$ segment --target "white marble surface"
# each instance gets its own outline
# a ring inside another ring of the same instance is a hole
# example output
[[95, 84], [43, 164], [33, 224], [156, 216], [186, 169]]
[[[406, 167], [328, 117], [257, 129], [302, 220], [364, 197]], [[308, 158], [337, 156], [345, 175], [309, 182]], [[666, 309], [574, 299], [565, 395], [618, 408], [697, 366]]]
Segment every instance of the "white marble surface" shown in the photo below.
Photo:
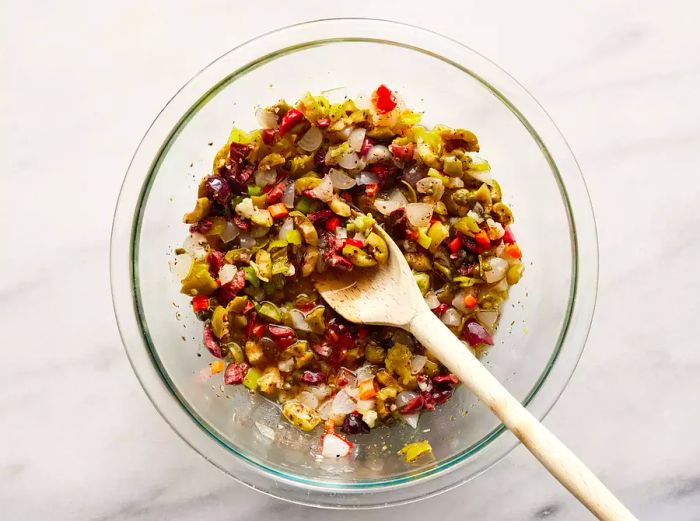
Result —
[[[0, 322], [3, 342], [0, 357], [0, 517], [4, 520], [73, 520], [306, 519], [356, 519], [356, 513], [321, 511], [295, 506], [252, 492], [227, 478], [188, 448], [156, 413], [131, 372], [119, 339], [112, 312], [108, 282], [108, 241], [113, 208], [123, 174], [140, 138], [160, 108], [182, 83], [216, 56], [248, 38], [278, 26], [325, 16], [377, 16], [422, 24], [471, 45], [509, 70], [542, 102], [568, 138], [586, 176], [598, 219], [601, 256], [599, 304], [587, 348], [570, 386], [546, 421], [643, 520], [700, 520], [700, 441], [698, 437], [700, 350], [697, 333], [699, 258], [700, 45], [697, 2], [594, 1], [582, 3], [547, 1], [500, 3], [456, 2], [450, 12], [425, 10], [426, 1], [384, 2], [357, 0], [333, 8], [332, 2], [289, 2], [272, 9], [272, 2], [5, 2], [0, 17], [0, 158], [0, 217], [6, 240], [0, 251]], [[444, 495], [413, 505], [362, 514], [366, 520], [401, 519], [582, 520], [590, 517], [521, 447], [485, 476]]]

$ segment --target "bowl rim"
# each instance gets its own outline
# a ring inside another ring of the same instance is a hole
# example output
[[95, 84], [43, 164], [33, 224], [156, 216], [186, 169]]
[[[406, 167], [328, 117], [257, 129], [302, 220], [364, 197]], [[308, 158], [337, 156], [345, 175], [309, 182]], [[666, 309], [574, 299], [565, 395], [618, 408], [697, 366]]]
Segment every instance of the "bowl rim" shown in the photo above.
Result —
[[[302, 504], [329, 507], [368, 507], [407, 503], [448, 490], [480, 474], [505, 457], [519, 442], [501, 424], [476, 443], [440, 464], [412, 475], [378, 482], [337, 483], [309, 479], [278, 471], [249, 458], [222, 440], [192, 411], [170, 382], [152, 345], [140, 307], [136, 241], [139, 235], [143, 205], [160, 161], [183, 124], [216, 92], [250, 70], [282, 55], [327, 43], [367, 41], [399, 46], [427, 54], [454, 66], [478, 80], [504, 103], [526, 128], [547, 158], [567, 209], [572, 240], [572, 277], [567, 316], [548, 364], [522, 403], [541, 420], [556, 402], [572, 375], [583, 349], [593, 315], [597, 290], [598, 256], [595, 220], [584, 180], [571, 150], [556, 126], [538, 102], [508, 73], [477, 52], [459, 42], [420, 27], [391, 21], [367, 18], [330, 18], [291, 25], [265, 33], [230, 50], [206, 66], [183, 86], [164, 107], [150, 126], [133, 156], [124, 179], [115, 211], [111, 238], [110, 273], [113, 305], [121, 338], [133, 369], [142, 387], [160, 414], [179, 436], [207, 460], [242, 483], [268, 494]], [[478, 456], [482, 459], [465, 475], [464, 466]], [[580, 262], [583, 252], [587, 262]]]

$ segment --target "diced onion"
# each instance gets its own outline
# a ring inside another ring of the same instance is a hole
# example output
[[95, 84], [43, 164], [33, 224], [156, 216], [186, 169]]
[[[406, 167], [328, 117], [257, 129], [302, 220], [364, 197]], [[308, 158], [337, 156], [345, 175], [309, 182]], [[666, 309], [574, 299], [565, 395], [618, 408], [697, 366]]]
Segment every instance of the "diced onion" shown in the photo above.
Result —
[[256, 118], [262, 129], [272, 129], [276, 128], [278, 124], [277, 115], [273, 111], [263, 108], [258, 108], [255, 113]]
[[494, 310], [481, 310], [476, 312], [476, 316], [477, 320], [485, 327], [492, 331], [498, 319], [498, 311]]
[[376, 163], [380, 161], [389, 160], [392, 158], [392, 155], [387, 147], [383, 145], [374, 145], [367, 154], [365, 158], [367, 164], [371, 164]]
[[349, 126], [345, 127], [341, 130], [336, 132], [335, 135], [340, 139], [344, 141], [348, 140], [354, 128], [353, 126]]
[[466, 174], [477, 180], [490, 186], [493, 186], [493, 178], [490, 170], [467, 170]]
[[305, 318], [302, 312], [296, 309], [292, 309], [289, 313], [290, 318], [293, 328], [297, 330], [304, 331], [311, 331], [310, 327]]
[[423, 355], [415, 355], [411, 361], [411, 370], [412, 374], [418, 374], [422, 370], [425, 365], [427, 361], [427, 357]]
[[343, 168], [350, 170], [357, 168], [359, 161], [359, 157], [357, 153], [353, 151], [349, 151], [344, 154], [338, 159], [338, 164]]
[[441, 303], [435, 293], [431, 291], [429, 291], [424, 297], [424, 299], [426, 303], [431, 310], [437, 308]]
[[[295, 363], [294, 358], [290, 358], [286, 360], [282, 360], [278, 362], [278, 369], [282, 372], [292, 372], [294, 368]], [[318, 401], [316, 401], [316, 404], [318, 404]]]
[[352, 446], [345, 440], [339, 436], [331, 432], [329, 432], [322, 436], [322, 448], [321, 453], [324, 458], [329, 458], [333, 459], [343, 457], [348, 455]]
[[445, 311], [441, 317], [442, 322], [447, 326], [458, 327], [461, 323], [462, 316], [457, 309], [451, 307]]
[[274, 440], [276, 435], [274, 429], [260, 422], [255, 422], [256, 427], [262, 436], [270, 440]]
[[225, 228], [221, 234], [221, 238], [224, 243], [228, 243], [234, 239], [239, 235], [241, 230], [231, 221], [227, 221]]
[[467, 212], [467, 216], [471, 217], [473, 219], [478, 223], [482, 223], [484, 221], [483, 217], [473, 210], [471, 210]]
[[355, 128], [350, 135], [348, 139], [348, 142], [351, 148], [356, 152], [360, 152], [363, 144], [366, 132], [366, 128]]
[[289, 183], [286, 187], [281, 198], [281, 202], [284, 203], [287, 208], [293, 208], [295, 200], [295, 188], [294, 183]]
[[433, 213], [433, 206], [425, 203], [410, 203], [406, 205], [406, 215], [410, 223], [417, 228], [425, 227], [430, 224]]
[[401, 415], [401, 419], [407, 424], [413, 428], [416, 429], [417, 427], [420, 414], [418, 411], [417, 413], [407, 414], [403, 414]]
[[262, 187], [272, 183], [276, 180], [277, 174], [276, 170], [273, 168], [269, 169], [255, 171], [255, 184]]
[[232, 281], [235, 275], [238, 270], [233, 264], [226, 264], [219, 270], [218, 277], [222, 285], [226, 284], [231, 281]]
[[[253, 225], [250, 231], [250, 235], [254, 238], [259, 238], [263, 237], [268, 234], [270, 228], [264, 227], [266, 226]], [[256, 209], [256, 213], [258, 213], [262, 218], [265, 214], [269, 214], [269, 211], [265, 209]]]
[[333, 197], [333, 185], [330, 177], [327, 173], [322, 180], [321, 184], [311, 190], [310, 193], [315, 197], [325, 202], [330, 201]]
[[324, 399], [331, 394], [332, 391], [329, 385], [322, 383], [314, 385], [309, 387], [309, 391], [319, 400], [323, 400]]
[[384, 215], [388, 215], [402, 206], [399, 202], [395, 201], [382, 200], [378, 200], [373, 204], [377, 210]]
[[406, 198], [403, 193], [398, 189], [394, 189], [390, 194], [388, 198], [389, 201], [394, 201], [398, 202], [401, 206], [406, 206], [408, 202]]
[[491, 283], [496, 282], [502, 279], [505, 275], [509, 265], [507, 261], [503, 259], [497, 257], [493, 257], [489, 259], [488, 263], [491, 269], [489, 270], [484, 270], [483, 275], [487, 283]]
[[357, 386], [357, 380], [356, 376], [354, 372], [344, 367], [342, 367], [339, 374], [339, 379], [344, 379], [347, 381], [346, 388], [353, 388]]
[[461, 178], [457, 177], [453, 177], [455, 178], [450, 178], [449, 182], [450, 184], [450, 188], [463, 188], [465, 185], [464, 181]]
[[286, 240], [287, 232], [294, 230], [294, 223], [292, 217], [287, 217], [280, 228], [278, 235], [278, 239]]
[[355, 179], [349, 176], [343, 171], [339, 169], [331, 168], [328, 174], [331, 180], [334, 187], [340, 190], [346, 190], [353, 187], [356, 183]]
[[248, 233], [244, 233], [240, 235], [239, 236], [240, 247], [242, 248], [250, 248], [254, 246], [256, 241], [254, 237]]
[[375, 408], [375, 399], [369, 399], [367, 400], [358, 400], [357, 405], [357, 411], [363, 415]]
[[406, 405], [411, 401], [418, 396], [418, 393], [411, 391], [401, 391], [397, 396], [395, 402], [396, 406], [400, 409]]
[[331, 409], [331, 413], [334, 415], [346, 415], [354, 411], [356, 407], [356, 403], [349, 396], [345, 391], [341, 389], [336, 395], [333, 400], [333, 403]]
[[343, 227], [338, 227], [336, 230], [336, 237], [340, 239], [347, 239], [347, 229]]
[[502, 292], [508, 290], [508, 283], [506, 278], [504, 277], [497, 283], [491, 286], [490, 289], [497, 292]]
[[322, 142], [323, 136], [322, 131], [318, 127], [312, 126], [303, 136], [297, 143], [298, 146], [305, 151], [310, 152], [314, 151], [318, 149]]
[[248, 197], [243, 199], [242, 201], [235, 206], [235, 212], [241, 216], [250, 219], [253, 215], [256, 209], [253, 204], [252, 199]]
[[380, 180], [379, 175], [369, 172], [361, 172], [357, 178], [357, 185], [379, 184]]
[[488, 235], [491, 240], [497, 240], [503, 237], [505, 233], [504, 227], [499, 223], [495, 221], [490, 218], [486, 220], [489, 230]]
[[372, 365], [366, 364], [357, 369], [355, 372], [358, 383], [364, 380], [370, 379], [374, 377], [374, 371]]
[[195, 232], [189, 235], [185, 240], [183, 244], [183, 248], [190, 256], [196, 260], [206, 257], [208, 253], [207, 240], [205, 236], [199, 233]]
[[325, 420], [329, 419], [331, 415], [331, 410], [333, 402], [333, 399], [330, 399], [321, 404], [317, 411], [322, 419]]
[[[297, 395], [296, 399], [301, 403], [306, 405], [314, 410], [318, 407], [319, 403], [318, 399], [315, 395], [308, 391], [302, 391]], [[293, 359], [291, 359], [293, 363]]]
[[188, 273], [192, 261], [192, 257], [187, 253], [184, 253], [176, 256], [174, 261], [171, 266], [171, 271], [175, 277], [179, 280], [184, 279]]
[[418, 192], [426, 194], [430, 194], [431, 198], [436, 201], [439, 201], [444, 193], [444, 185], [440, 179], [429, 177], [427, 177], [420, 180], [416, 183], [416, 188]]

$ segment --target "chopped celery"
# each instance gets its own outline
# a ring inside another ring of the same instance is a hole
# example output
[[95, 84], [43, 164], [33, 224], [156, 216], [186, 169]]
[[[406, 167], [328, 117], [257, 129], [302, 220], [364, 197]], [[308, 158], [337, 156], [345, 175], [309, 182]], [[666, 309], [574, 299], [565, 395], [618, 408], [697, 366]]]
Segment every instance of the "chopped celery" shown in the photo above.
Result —
[[285, 247], [288, 245], [288, 241], [281, 239], [273, 239], [268, 245], [266, 250], [270, 251], [274, 249]]
[[306, 197], [302, 197], [297, 200], [294, 209], [304, 214], [310, 213], [311, 206], [312, 200]]
[[442, 174], [437, 170], [436, 169], [431, 167], [429, 170], [427, 176], [439, 179], [444, 183], [442, 184], [446, 184], [449, 182], [449, 178], [446, 176]]
[[424, 229], [419, 229], [418, 232], [418, 237], [417, 241], [420, 245], [421, 246], [426, 249], [429, 249], [431, 244], [432, 240], [426, 233]]
[[244, 379], [243, 380], [243, 385], [251, 390], [256, 390], [258, 385], [258, 381], [262, 374], [257, 368], [253, 367], [248, 370]]
[[249, 282], [253, 286], [257, 289], [260, 285], [260, 281], [253, 267], [247, 266], [242, 268], [245, 275], [245, 280]]
[[248, 185], [247, 187], [247, 191], [249, 196], [258, 196], [262, 194], [262, 189], [260, 186], [254, 185]]
[[275, 305], [270, 302], [265, 301], [260, 305], [258, 309], [258, 313], [268, 318], [274, 322], [279, 322], [281, 319], [281, 314], [279, 308]]
[[416, 282], [422, 294], [424, 295], [429, 291], [430, 287], [430, 278], [429, 274], [422, 272], [414, 272], [413, 275]]
[[297, 230], [291, 230], [286, 232], [286, 239], [289, 244], [292, 244], [296, 246], [300, 246], [302, 244], [302, 240], [300, 232]]
[[453, 282], [457, 283], [462, 287], [470, 287], [476, 284], [484, 282], [480, 279], [471, 277], [463, 276], [458, 276], [453, 278]]

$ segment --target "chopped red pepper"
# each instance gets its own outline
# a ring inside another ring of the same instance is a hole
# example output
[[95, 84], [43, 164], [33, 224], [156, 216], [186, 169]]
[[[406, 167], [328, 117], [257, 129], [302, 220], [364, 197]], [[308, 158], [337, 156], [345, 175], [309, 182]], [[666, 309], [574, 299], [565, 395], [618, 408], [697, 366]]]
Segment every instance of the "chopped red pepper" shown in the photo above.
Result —
[[389, 88], [382, 84], [377, 89], [373, 95], [373, 102], [379, 113], [384, 113], [389, 112], [397, 106], [397, 102], [394, 93]]
[[368, 333], [368, 331], [366, 328], [362, 327], [360, 327], [357, 332], [357, 334], [359, 338], [363, 338], [367, 337]]
[[308, 214], [307, 217], [312, 223], [316, 223], [316, 222], [325, 220], [331, 217], [334, 213], [329, 209], [322, 209]]
[[275, 130], [271, 129], [264, 129], [261, 134], [261, 136], [263, 143], [267, 145], [271, 145], [272, 144], [274, 140]]
[[504, 243], [508, 244], [512, 244], [516, 242], [516, 240], [512, 232], [509, 227], [506, 227], [505, 232], [503, 238], [502, 238]]
[[460, 382], [459, 381], [457, 377], [453, 374], [450, 373], [446, 375], [439, 375], [432, 378], [433, 383], [439, 384], [446, 383], [450, 383], [455, 385]]
[[407, 144], [402, 146], [402, 145], [391, 144], [389, 148], [392, 154], [397, 158], [403, 161], [409, 161], [413, 159], [415, 145], [411, 141]]
[[249, 316], [248, 321], [245, 332], [246, 336], [249, 337], [253, 334], [253, 330], [256, 326], [257, 313], [256, 311], [252, 311]]
[[262, 324], [256, 324], [252, 329], [252, 335], [255, 337], [260, 338], [263, 336], [264, 332], [264, 325]]
[[331, 123], [329, 118], [319, 118], [316, 123], [319, 128], [325, 128], [329, 126], [330, 124]]
[[326, 230], [330, 231], [335, 233], [335, 232], [337, 228], [340, 224], [340, 218], [336, 216], [333, 216], [327, 220], [324, 226], [325, 226]]
[[469, 294], [465, 296], [463, 300], [464, 304], [467, 308], [472, 308], [476, 307], [477, 303], [477, 300], [473, 295]]
[[461, 240], [459, 236], [458, 236], [448, 243], [448, 247], [451, 252], [453, 253], [457, 253], [461, 246]]
[[192, 298], [192, 302], [193, 312], [197, 313], [204, 310], [208, 308], [209, 305], [208, 301], [208, 297], [203, 295], [199, 295]]
[[365, 192], [368, 197], [375, 197], [379, 187], [379, 185], [375, 183], [372, 183], [365, 185]]
[[347, 245], [354, 246], [358, 248], [362, 248], [364, 244], [361, 240], [349, 238], [345, 240], [345, 245]]
[[487, 234], [484, 230], [480, 230], [474, 237], [475, 240], [478, 245], [488, 247], [490, 246], [490, 240]]
[[418, 233], [416, 230], [408, 229], [406, 231], [406, 237], [411, 240], [416, 241], [418, 238]]
[[516, 259], [520, 259], [522, 257], [522, 253], [518, 245], [514, 243], [507, 246], [506, 245], [505, 251], [507, 255], [511, 257]]
[[284, 136], [285, 133], [297, 124], [301, 122], [304, 118], [303, 113], [296, 109], [292, 108], [285, 115], [280, 123], [278, 131], [280, 136]]

